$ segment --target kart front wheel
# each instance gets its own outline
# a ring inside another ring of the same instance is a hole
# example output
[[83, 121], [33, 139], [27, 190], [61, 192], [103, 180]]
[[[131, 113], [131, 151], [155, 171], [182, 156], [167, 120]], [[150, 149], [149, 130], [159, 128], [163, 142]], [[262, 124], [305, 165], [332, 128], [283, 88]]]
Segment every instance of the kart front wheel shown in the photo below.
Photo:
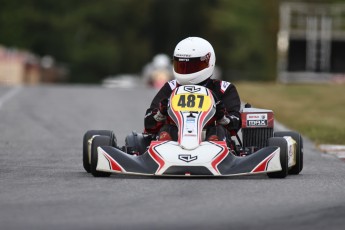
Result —
[[89, 140], [95, 136], [107, 136], [111, 138], [112, 142], [112, 144], [111, 145], [115, 147], [117, 144], [116, 138], [113, 132], [109, 130], [89, 130], [84, 134], [83, 141], [83, 166], [86, 172], [90, 173], [90, 161], [91, 163], [89, 144]]
[[288, 150], [287, 146], [288, 144], [285, 138], [281, 137], [273, 137], [268, 139], [268, 146], [276, 146], [280, 148], [280, 161], [282, 169], [281, 171], [275, 172], [267, 173], [268, 177], [273, 178], [284, 178], [287, 176], [288, 172]]
[[291, 131], [285, 131], [281, 132], [275, 132], [274, 135], [276, 137], [280, 137], [289, 136], [295, 140], [296, 142], [296, 164], [292, 167], [289, 169], [288, 173], [290, 174], [297, 175], [302, 171], [303, 167], [303, 139], [301, 135], [299, 133]]
[[97, 171], [96, 166], [97, 168], [98, 158], [98, 153], [97, 148], [103, 146], [111, 146], [112, 142], [111, 138], [107, 136], [95, 136], [93, 139], [91, 147], [91, 158], [90, 171], [93, 176], [98, 177], [109, 177], [111, 173], [107, 172], [105, 172]]
[[125, 142], [126, 152], [129, 154], [138, 153], [136, 154], [141, 155], [146, 152], [147, 148], [150, 144], [153, 139], [152, 136], [146, 135], [139, 133], [137, 133], [134, 131], [126, 137]]

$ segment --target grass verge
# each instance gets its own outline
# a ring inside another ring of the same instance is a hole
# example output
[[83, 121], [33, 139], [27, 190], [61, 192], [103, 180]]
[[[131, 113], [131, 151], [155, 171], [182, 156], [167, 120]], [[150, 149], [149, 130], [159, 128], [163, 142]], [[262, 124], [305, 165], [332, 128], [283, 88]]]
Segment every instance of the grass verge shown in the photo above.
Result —
[[272, 109], [275, 115], [275, 119], [282, 123], [291, 129], [299, 132], [313, 140], [317, 144], [345, 144], [345, 85], [321, 84], [323, 85], [287, 85], [272, 83], [260, 83], [239, 82], [235, 83], [242, 101], [250, 103], [254, 107]]

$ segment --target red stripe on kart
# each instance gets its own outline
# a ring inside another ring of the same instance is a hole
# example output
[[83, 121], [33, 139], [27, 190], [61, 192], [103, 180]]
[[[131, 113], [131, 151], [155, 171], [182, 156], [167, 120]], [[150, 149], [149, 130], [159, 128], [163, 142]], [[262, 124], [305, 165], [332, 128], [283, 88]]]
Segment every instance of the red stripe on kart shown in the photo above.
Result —
[[[179, 112], [172, 109], [171, 110], [174, 114], [178, 121], [179, 126], [179, 130], [183, 130], [182, 123], [182, 114]], [[172, 101], [172, 99], [175, 94], [176, 96], [177, 89], [179, 88], [176, 88], [172, 93], [170, 97], [170, 104]], [[178, 139], [177, 141], [180, 145], [182, 137], [182, 132], [178, 132]], [[169, 106], [172, 108], [174, 108], [171, 105]]]
[[179, 144], [181, 144], [182, 136], [183, 124], [182, 120], [182, 116], [181, 112], [178, 112], [174, 111], [176, 118], [177, 116], [179, 126], [179, 130], [180, 130], [182, 131], [178, 132], [178, 140], [177, 140]]
[[266, 171], [267, 167], [269, 161], [274, 157], [275, 153], [274, 153], [270, 155], [255, 167], [252, 171], [253, 172], [261, 172]]
[[157, 170], [155, 171], [158, 172], [159, 172], [159, 171], [165, 164], [165, 162], [160, 156], [154, 149], [154, 147], [155, 147], [159, 144], [166, 143], [164, 142], [151, 142], [150, 148], [149, 149], [149, 153], [152, 158], [157, 162], [159, 166]]
[[[212, 106], [210, 106], [206, 112], [202, 113], [202, 115], [199, 119], [199, 126], [198, 128], [201, 134], [202, 131], [205, 118], [206, 118], [212, 109]], [[213, 96], [209, 89], [207, 89], [209, 96], [210, 94], [211, 100], [213, 100]], [[202, 142], [201, 137], [203, 135], [199, 135], [199, 145]], [[208, 121], [205, 122], [205, 123], [206, 124]]]
[[220, 173], [217, 167], [221, 161], [223, 161], [228, 154], [229, 152], [226, 146], [226, 145], [225, 141], [219, 141], [215, 142], [210, 142], [217, 145], [222, 148], [221, 152], [214, 159], [211, 164], [215, 171], [219, 173], [220, 175]]
[[122, 167], [111, 157], [106, 153], [104, 151], [103, 154], [107, 159], [110, 162], [111, 170], [118, 171], [118, 172], [122, 172], [124, 171]]

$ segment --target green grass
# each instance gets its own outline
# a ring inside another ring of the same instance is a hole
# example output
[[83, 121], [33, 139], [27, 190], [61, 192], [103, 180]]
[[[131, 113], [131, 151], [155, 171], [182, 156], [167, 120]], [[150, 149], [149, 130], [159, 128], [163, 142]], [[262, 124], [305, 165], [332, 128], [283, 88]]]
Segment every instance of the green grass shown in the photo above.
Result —
[[299, 132], [313, 140], [317, 144], [345, 144], [345, 85], [324, 84], [320, 85], [285, 85], [273, 83], [259, 83], [237, 82], [235, 84], [240, 95], [242, 101], [250, 103], [254, 107], [272, 109], [275, 115], [275, 119], [282, 123], [291, 129]]

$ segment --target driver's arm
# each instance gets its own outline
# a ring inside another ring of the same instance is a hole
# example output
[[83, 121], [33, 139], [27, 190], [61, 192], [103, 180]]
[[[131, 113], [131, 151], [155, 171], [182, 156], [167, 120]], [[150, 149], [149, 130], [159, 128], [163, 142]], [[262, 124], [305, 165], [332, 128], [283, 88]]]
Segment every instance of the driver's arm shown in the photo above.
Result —
[[171, 87], [167, 82], [159, 91], [154, 98], [151, 103], [150, 108], [148, 108], [145, 115], [144, 122], [145, 131], [149, 133], [156, 134], [163, 125], [165, 120], [163, 116], [160, 115], [159, 111], [159, 107], [160, 103], [163, 99], [167, 99], [169, 98], [172, 91]]
[[231, 84], [226, 90], [223, 95], [222, 101], [224, 102], [225, 108], [227, 112], [227, 113], [226, 117], [230, 119], [230, 123], [227, 126], [228, 129], [238, 131], [241, 127], [241, 116], [240, 111], [241, 103], [239, 95], [235, 86], [236, 85]]

